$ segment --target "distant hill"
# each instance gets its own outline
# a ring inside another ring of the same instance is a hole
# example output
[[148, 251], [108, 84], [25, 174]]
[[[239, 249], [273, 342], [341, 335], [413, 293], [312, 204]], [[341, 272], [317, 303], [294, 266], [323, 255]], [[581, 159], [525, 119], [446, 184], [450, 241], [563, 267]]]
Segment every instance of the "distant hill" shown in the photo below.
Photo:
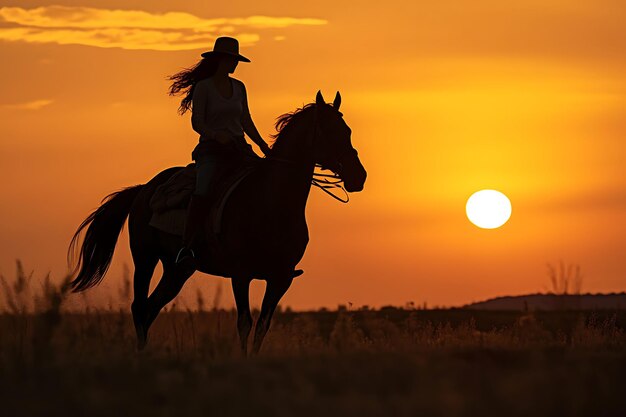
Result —
[[563, 295], [549, 294], [535, 294], [515, 296], [509, 296], [499, 297], [480, 302], [472, 303], [462, 307], [466, 309], [489, 310], [514, 310], [518, 311], [531, 310], [540, 310], [544, 311], [557, 310], [589, 310], [626, 309], [626, 293], [598, 294]]

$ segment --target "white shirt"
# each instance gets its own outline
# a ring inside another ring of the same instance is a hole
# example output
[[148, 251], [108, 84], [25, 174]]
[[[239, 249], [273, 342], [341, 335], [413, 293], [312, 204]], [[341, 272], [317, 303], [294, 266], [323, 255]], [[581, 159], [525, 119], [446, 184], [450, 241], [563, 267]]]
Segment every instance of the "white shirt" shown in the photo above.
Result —
[[243, 137], [244, 133], [241, 121], [244, 112], [248, 110], [246, 93], [244, 84], [240, 81], [230, 77], [232, 88], [232, 96], [228, 99], [223, 97], [216, 88], [212, 77], [197, 82], [195, 86], [192, 98], [192, 115], [191, 119], [193, 128], [196, 132], [200, 133], [200, 142], [207, 141], [211, 141], [210, 135], [220, 130], [224, 130], [236, 137]]

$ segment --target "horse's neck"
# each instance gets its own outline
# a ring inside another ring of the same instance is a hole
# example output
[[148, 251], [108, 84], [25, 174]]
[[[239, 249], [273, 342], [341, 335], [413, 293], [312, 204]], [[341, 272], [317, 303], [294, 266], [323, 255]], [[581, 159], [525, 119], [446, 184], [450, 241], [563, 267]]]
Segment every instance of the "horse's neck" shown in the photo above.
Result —
[[311, 187], [312, 178], [315, 165], [309, 153], [305, 146], [312, 132], [305, 126], [299, 125], [283, 133], [287, 136], [280, 138], [280, 142], [276, 143], [272, 156], [283, 161], [273, 161], [269, 171], [270, 183], [273, 207], [276, 213], [304, 211]]

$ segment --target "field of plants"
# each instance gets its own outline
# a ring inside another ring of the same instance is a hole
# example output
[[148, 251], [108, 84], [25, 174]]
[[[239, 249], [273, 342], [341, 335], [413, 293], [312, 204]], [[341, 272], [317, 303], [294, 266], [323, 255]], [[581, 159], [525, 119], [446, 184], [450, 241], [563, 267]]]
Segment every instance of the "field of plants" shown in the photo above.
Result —
[[185, 416], [190, 415], [237, 416], [626, 416], [626, 314], [622, 311], [507, 312], [394, 308], [303, 312], [278, 311], [260, 355], [244, 358], [238, 350], [235, 311], [198, 305], [192, 309], [171, 307], [158, 318], [151, 332], [147, 350], [137, 353], [131, 317], [126, 310], [90, 309], [73, 313], [62, 308], [65, 292], [47, 280], [34, 295], [28, 288], [28, 278], [19, 276], [14, 282], [2, 277], [3, 302], [0, 317], [0, 398], [3, 416]]

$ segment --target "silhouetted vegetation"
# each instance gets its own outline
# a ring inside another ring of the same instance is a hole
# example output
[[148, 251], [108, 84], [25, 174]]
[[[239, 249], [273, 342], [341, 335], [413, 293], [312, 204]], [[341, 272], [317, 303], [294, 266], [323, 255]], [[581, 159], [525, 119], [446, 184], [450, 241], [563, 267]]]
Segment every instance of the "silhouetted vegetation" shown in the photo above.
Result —
[[580, 266], [575, 264], [569, 264], [566, 266], [564, 262], [560, 260], [558, 268], [551, 264], [547, 264], [548, 274], [550, 280], [552, 293], [555, 294], [580, 294], [582, 287], [583, 277]]
[[[34, 278], [18, 264], [16, 280], [1, 279], [4, 295], [0, 317], [0, 378], [3, 415], [81, 415], [100, 416], [123, 415], [315, 416], [320, 415], [365, 416], [551, 415], [624, 415], [626, 401], [623, 397], [626, 362], [626, 315], [624, 311], [512, 312], [394, 308], [299, 312], [279, 311], [259, 357], [241, 358], [236, 330], [236, 311], [219, 308], [219, 294], [214, 294], [212, 306], [200, 292], [197, 296], [197, 308], [181, 310], [175, 303], [155, 323], [149, 347], [139, 355], [135, 350], [135, 335], [130, 314], [126, 311], [92, 309], [82, 312], [63, 312], [60, 307], [66, 295], [65, 284], [56, 286], [46, 277], [39, 289]], [[128, 294], [124, 283], [119, 296]]]

